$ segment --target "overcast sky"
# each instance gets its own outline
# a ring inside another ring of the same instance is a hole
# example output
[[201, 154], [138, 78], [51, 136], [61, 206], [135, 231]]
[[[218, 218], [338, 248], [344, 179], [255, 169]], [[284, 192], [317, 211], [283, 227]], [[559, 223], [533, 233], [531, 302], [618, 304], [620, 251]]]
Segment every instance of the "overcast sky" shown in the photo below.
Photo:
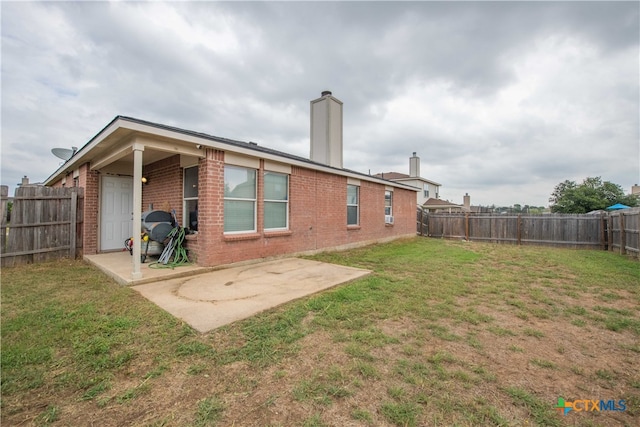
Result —
[[442, 184], [440, 197], [460, 204], [467, 191], [473, 204], [546, 206], [555, 185], [567, 179], [578, 181], [595, 176], [619, 184], [628, 194], [632, 185], [640, 182], [639, 2], [406, 2], [250, 2], [135, 3], [131, 2], [1, 2], [2, 66], [2, 184], [11, 186], [10, 195], [23, 174], [40, 183], [56, 170], [61, 161], [50, 153], [53, 147], [81, 147], [118, 114], [246, 142], [309, 157], [309, 103], [327, 89], [344, 103], [344, 167], [364, 173], [409, 172], [409, 158], [414, 150], [421, 159], [421, 176]]

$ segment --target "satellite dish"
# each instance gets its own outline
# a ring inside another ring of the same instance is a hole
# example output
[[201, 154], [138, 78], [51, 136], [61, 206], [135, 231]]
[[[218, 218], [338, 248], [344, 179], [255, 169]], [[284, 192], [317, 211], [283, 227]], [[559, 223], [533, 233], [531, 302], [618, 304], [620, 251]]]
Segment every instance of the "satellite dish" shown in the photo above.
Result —
[[77, 149], [76, 147], [72, 147], [72, 149], [60, 148], [55, 148], [51, 149], [52, 154], [61, 159], [66, 161], [70, 159], [75, 153]]

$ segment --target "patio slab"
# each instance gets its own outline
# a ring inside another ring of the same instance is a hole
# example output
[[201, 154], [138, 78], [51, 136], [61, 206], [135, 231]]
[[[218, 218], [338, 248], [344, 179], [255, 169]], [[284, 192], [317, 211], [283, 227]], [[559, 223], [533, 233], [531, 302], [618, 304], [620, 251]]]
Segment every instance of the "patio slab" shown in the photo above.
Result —
[[372, 271], [295, 258], [286, 258], [277, 260], [228, 268], [187, 277], [183, 277], [133, 286], [133, 288], [148, 299], [202, 333], [250, 316], [282, 304], [368, 275]]
[[112, 278], [121, 285], [133, 285], [159, 281], [160, 280], [188, 276], [205, 272], [211, 271], [213, 268], [202, 267], [195, 265], [185, 265], [174, 268], [155, 268], [151, 267], [152, 263], [157, 261], [157, 257], [148, 257], [147, 262], [141, 265], [142, 278], [138, 279], [132, 279], [133, 261], [132, 257], [128, 251], [119, 251], [120, 252], [103, 253], [95, 255], [85, 255], [84, 259], [94, 265]]

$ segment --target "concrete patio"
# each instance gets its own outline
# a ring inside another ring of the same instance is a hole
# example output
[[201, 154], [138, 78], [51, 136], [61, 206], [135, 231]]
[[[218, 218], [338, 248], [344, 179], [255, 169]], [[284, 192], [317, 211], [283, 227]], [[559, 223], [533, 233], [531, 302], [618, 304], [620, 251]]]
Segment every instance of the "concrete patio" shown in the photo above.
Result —
[[363, 277], [371, 273], [367, 270], [295, 258], [290, 258], [228, 266], [224, 268], [206, 268], [193, 265], [170, 268], [151, 268], [149, 263], [142, 264], [143, 278], [135, 280], [131, 279], [132, 263], [131, 256], [127, 251], [85, 256], [86, 260], [95, 265], [119, 283], [130, 286], [149, 300], [202, 333], [251, 316], [277, 306]]
[[120, 251], [93, 255], [85, 255], [84, 259], [97, 267], [120, 284], [127, 286], [146, 283], [173, 278], [187, 276], [204, 273], [212, 270], [211, 268], [201, 267], [194, 264], [181, 266], [174, 269], [168, 268], [154, 268], [150, 266], [153, 262], [157, 261], [157, 257], [148, 257], [146, 262], [141, 265], [142, 278], [133, 280], [132, 275], [133, 268], [132, 257], [128, 251]]
[[183, 320], [200, 332], [206, 332], [235, 321], [250, 317], [258, 313], [277, 306], [368, 275], [371, 271], [360, 269], [295, 258], [287, 258], [218, 270], [192, 276], [133, 286], [139, 292], [148, 299], [178, 318]]

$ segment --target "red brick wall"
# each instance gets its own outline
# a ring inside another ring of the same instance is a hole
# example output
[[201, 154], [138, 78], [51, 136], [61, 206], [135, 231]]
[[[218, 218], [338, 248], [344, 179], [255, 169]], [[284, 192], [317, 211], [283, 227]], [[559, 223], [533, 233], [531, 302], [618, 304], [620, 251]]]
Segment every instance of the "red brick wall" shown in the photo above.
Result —
[[[99, 231], [98, 228], [99, 202], [99, 173], [95, 171], [90, 171], [90, 163], [85, 163], [78, 169], [79, 175], [77, 181], [74, 180], [72, 173], [67, 174], [64, 186], [69, 187], [75, 186], [84, 188], [83, 227], [83, 254], [97, 254], [97, 243]], [[62, 187], [63, 180], [61, 179], [52, 184], [52, 187]]]
[[180, 225], [182, 224], [183, 197], [183, 170], [180, 166], [180, 156], [176, 155], [171, 157], [161, 160], [143, 167], [142, 176], [147, 178], [147, 183], [142, 186], [142, 212], [150, 210], [150, 206], [153, 205], [153, 210], [161, 210], [169, 212], [174, 208]]
[[199, 184], [198, 197], [198, 232], [197, 239], [189, 241], [187, 245], [190, 251], [190, 255], [195, 257], [198, 264], [208, 266], [221, 264], [216, 260], [222, 248], [220, 243], [223, 232], [223, 210], [224, 184], [224, 152], [212, 149], [206, 149], [204, 159], [200, 160], [198, 175]]
[[96, 254], [98, 251], [98, 236], [99, 232], [98, 225], [99, 208], [100, 204], [99, 197], [99, 173], [96, 171], [90, 171], [90, 163], [86, 163], [80, 167], [80, 172], [78, 182], [78, 187], [84, 188], [85, 197], [84, 198], [84, 224], [83, 237], [84, 235], [83, 250], [84, 254]]
[[[339, 247], [415, 234], [416, 195], [414, 191], [394, 189], [393, 202], [394, 226], [384, 224], [384, 185], [360, 180], [360, 224], [355, 227], [347, 227], [347, 214], [346, 201], [347, 177], [292, 166], [289, 183], [289, 230], [284, 232], [264, 232], [263, 227], [264, 206], [262, 201], [264, 169], [261, 161], [258, 176], [257, 232], [238, 235], [224, 235], [224, 152], [212, 149], [206, 149], [204, 158], [199, 161], [198, 235], [188, 237], [187, 246], [199, 265], [212, 266], [260, 258]], [[153, 209], [170, 210], [175, 208], [180, 224], [182, 220], [183, 190], [183, 170], [180, 166], [180, 159], [177, 155], [143, 167], [143, 175], [149, 182], [143, 186], [143, 212], [153, 203]], [[95, 254], [98, 250], [99, 174], [89, 169], [89, 163], [80, 168], [78, 186], [85, 188], [84, 233], [84, 254]], [[73, 185], [72, 176], [68, 176], [66, 185]], [[53, 185], [61, 186], [61, 180]]]
[[346, 191], [348, 178], [327, 173], [292, 166], [289, 184], [289, 230], [284, 232], [264, 232], [263, 227], [264, 206], [262, 200], [264, 170], [262, 161], [258, 175], [257, 232], [238, 235], [224, 235], [224, 152], [209, 150], [200, 164], [199, 179], [199, 231], [197, 237], [191, 237], [188, 246], [200, 265], [213, 266], [254, 259], [330, 248], [415, 234], [416, 195], [414, 191], [394, 189], [393, 207], [395, 223], [392, 227], [384, 224], [384, 185], [365, 181], [360, 181], [360, 225], [355, 227], [347, 227]]

